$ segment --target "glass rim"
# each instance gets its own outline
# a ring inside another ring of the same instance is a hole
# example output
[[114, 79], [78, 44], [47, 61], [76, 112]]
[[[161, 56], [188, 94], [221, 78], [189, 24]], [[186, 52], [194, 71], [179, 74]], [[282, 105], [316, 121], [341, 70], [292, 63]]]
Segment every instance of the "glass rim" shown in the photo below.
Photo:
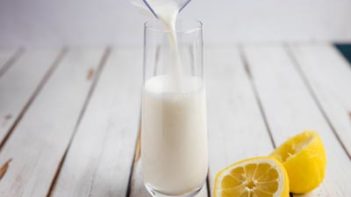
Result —
[[[202, 31], [203, 25], [203, 24], [200, 20], [194, 19], [179, 19], [176, 24], [176, 26], [178, 26], [182, 24], [186, 24], [183, 26], [187, 26], [186, 28], [182, 27], [183, 28], [176, 28], [176, 32], [179, 33], [188, 33], [196, 31]], [[161, 32], [162, 33], [171, 32], [166, 30], [165, 30], [161, 21], [157, 19], [151, 19], [144, 22], [144, 29], [147, 31]]]

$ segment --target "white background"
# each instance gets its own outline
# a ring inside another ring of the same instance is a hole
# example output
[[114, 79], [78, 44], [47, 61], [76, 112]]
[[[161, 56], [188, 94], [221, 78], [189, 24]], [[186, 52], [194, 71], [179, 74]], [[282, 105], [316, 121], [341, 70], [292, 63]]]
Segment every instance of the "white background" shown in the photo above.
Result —
[[[189, 18], [196, 18], [202, 20], [205, 25], [205, 43], [210, 44], [227, 44], [239, 42], [261, 42], [284, 41], [351, 41], [351, 0], [193, 0], [183, 12], [183, 16]], [[82, 45], [84, 46], [109, 44], [114, 45], [140, 45], [142, 40], [142, 25], [146, 17], [141, 14], [130, 4], [129, 0], [5, 0], [0, 0], [0, 45], [11, 46], [23, 45], [36, 46]]]

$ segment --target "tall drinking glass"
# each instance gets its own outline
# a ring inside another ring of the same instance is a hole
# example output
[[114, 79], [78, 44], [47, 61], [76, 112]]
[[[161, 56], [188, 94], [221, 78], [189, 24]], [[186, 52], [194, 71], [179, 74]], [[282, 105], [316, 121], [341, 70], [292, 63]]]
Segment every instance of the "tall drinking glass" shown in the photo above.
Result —
[[198, 21], [179, 21], [176, 28], [178, 42], [172, 42], [173, 38], [170, 32], [165, 31], [161, 23], [155, 20], [145, 23], [144, 36], [144, 80], [142, 96], [141, 142], [143, 174], [145, 186], [152, 196], [193, 196], [200, 191], [206, 180], [208, 168], [207, 125], [206, 98], [205, 87], [203, 79], [203, 53], [202, 24]]

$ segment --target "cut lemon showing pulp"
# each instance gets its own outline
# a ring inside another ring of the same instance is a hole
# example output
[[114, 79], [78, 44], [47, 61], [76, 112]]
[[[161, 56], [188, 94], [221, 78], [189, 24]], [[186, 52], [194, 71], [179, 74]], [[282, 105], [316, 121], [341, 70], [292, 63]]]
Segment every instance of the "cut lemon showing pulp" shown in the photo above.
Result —
[[275, 159], [270, 157], [257, 157], [237, 162], [226, 168], [218, 172], [216, 176], [214, 190], [214, 196], [217, 197], [289, 197], [289, 183], [286, 171], [281, 163]]
[[317, 132], [311, 131], [306, 131], [289, 139], [274, 151], [271, 155], [277, 159], [282, 162], [287, 171], [289, 177], [290, 183], [290, 191], [296, 193], [305, 193], [310, 191], [317, 187], [322, 181], [325, 175], [326, 165], [326, 155], [324, 147], [322, 141], [320, 137]]

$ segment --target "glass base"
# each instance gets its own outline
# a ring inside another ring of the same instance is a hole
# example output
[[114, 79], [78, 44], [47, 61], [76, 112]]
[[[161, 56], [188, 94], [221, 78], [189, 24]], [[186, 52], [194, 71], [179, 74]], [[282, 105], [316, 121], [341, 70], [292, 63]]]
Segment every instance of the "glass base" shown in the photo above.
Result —
[[201, 190], [203, 188], [204, 184], [201, 186], [197, 188], [192, 191], [183, 194], [177, 195], [172, 195], [166, 194], [154, 188], [150, 185], [149, 184], [145, 184], [145, 186], [147, 190], [151, 195], [151, 196], [156, 197], [193, 197], [197, 195]]

